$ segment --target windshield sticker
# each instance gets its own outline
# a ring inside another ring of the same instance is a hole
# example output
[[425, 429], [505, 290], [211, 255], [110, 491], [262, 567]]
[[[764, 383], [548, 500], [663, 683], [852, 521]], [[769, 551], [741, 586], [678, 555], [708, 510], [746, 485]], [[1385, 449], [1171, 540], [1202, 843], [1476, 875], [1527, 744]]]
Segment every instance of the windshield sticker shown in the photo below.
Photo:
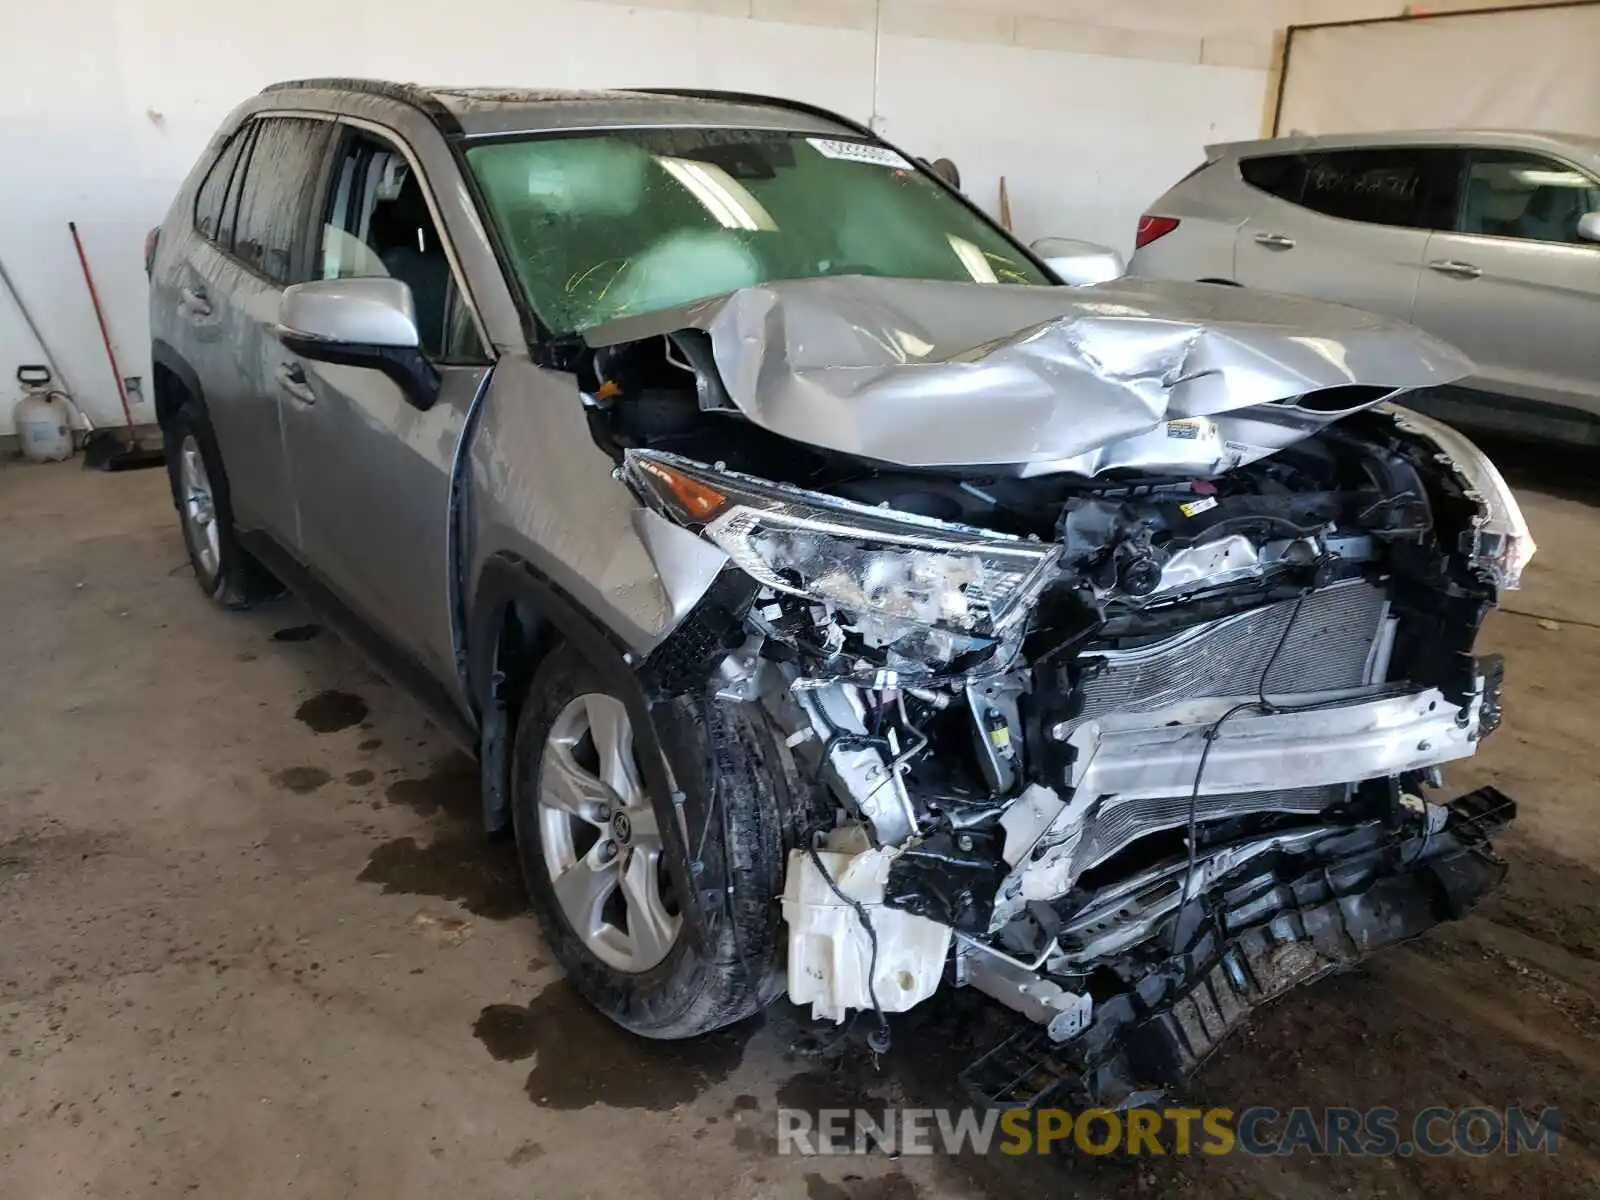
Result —
[[913, 165], [902, 156], [888, 147], [868, 143], [815, 137], [809, 137], [806, 141], [821, 154], [828, 158], [866, 163], [894, 169], [911, 170]]

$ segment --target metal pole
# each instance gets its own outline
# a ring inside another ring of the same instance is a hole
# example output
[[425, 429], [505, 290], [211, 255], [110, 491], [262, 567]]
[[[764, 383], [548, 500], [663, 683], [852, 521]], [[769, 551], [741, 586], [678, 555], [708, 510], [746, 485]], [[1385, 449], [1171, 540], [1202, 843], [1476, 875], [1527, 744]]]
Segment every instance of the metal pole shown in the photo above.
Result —
[[21, 314], [27, 328], [39, 346], [41, 352], [55, 379], [65, 388], [67, 383], [20, 294], [5, 269], [3, 261], [0, 261], [0, 278]]

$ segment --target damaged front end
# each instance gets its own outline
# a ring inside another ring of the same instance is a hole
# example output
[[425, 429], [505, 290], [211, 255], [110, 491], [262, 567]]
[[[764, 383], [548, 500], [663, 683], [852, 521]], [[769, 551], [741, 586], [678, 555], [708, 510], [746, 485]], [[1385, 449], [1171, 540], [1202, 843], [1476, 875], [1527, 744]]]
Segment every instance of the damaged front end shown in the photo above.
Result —
[[[1534, 550], [1515, 500], [1488, 460], [1458, 433], [1377, 401], [1466, 369], [1458, 355], [1412, 331], [1324, 305], [1154, 288], [1013, 297], [993, 327], [954, 329], [946, 286], [854, 279], [846, 305], [834, 280], [767, 286], [695, 309], [668, 331], [597, 338], [586, 384], [592, 427], [648, 510], [726, 556], [720, 582], [655, 655], [659, 688], [759, 707], [827, 797], [829, 817], [791, 857], [786, 893], [789, 996], [821, 1019], [907, 1010], [946, 982], [979, 988], [1029, 1020], [1028, 1033], [974, 1066], [972, 1086], [1000, 1104], [1039, 1100], [1041, 1061], [1100, 1103], [1125, 1103], [1192, 1070], [1253, 1005], [1464, 911], [1502, 875], [1488, 839], [1514, 806], [1491, 788], [1442, 803], [1440, 765], [1470, 755], [1499, 721], [1500, 663], [1471, 653], [1480, 622]], [[1172, 315], [1210, 305], [1208, 320]]]

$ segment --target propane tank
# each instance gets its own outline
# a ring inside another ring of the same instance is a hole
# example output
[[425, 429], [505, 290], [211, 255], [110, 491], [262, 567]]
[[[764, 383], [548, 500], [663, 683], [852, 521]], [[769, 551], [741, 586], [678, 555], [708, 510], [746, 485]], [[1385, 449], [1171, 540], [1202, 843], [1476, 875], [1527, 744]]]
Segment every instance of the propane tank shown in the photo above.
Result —
[[16, 376], [24, 391], [14, 410], [14, 420], [24, 458], [36, 462], [62, 461], [71, 458], [74, 452], [70, 409], [64, 394], [52, 386], [51, 372], [47, 367], [39, 365], [18, 366]]

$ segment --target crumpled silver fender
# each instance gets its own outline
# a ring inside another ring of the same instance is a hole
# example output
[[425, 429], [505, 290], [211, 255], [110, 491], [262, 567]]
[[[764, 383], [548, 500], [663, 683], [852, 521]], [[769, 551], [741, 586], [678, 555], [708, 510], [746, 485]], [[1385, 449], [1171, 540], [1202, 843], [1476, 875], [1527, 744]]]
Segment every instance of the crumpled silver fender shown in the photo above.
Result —
[[486, 562], [496, 557], [522, 562], [565, 595], [635, 654], [650, 653], [692, 611], [728, 559], [716, 546], [643, 507], [613, 469], [614, 464], [591, 436], [574, 378], [535, 366], [522, 354], [506, 354], [499, 358], [460, 469], [472, 491], [468, 507], [472, 525], [463, 540], [462, 589], [468, 605], [476, 597]]

